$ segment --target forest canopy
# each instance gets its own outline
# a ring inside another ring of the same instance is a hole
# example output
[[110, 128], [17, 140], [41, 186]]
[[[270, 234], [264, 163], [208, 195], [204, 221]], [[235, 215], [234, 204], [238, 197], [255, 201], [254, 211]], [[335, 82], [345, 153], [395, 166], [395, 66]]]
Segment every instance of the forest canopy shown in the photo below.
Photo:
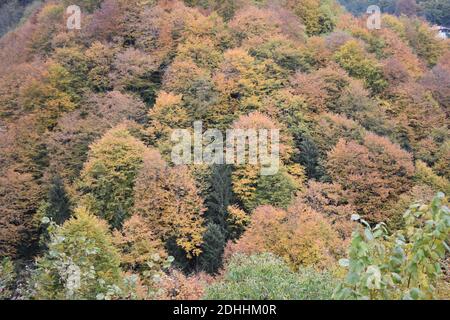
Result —
[[[450, 41], [439, 37], [432, 24], [450, 26], [448, 1], [284, 0], [76, 0], [24, 1], [12, 0], [0, 6], [0, 299], [385, 299], [450, 299], [449, 247], [450, 215], [447, 198], [450, 192]], [[268, 163], [198, 161], [195, 150], [213, 150], [222, 154], [229, 141], [223, 138], [222, 145], [198, 138], [196, 123], [201, 123], [202, 137], [227, 137], [229, 132], [247, 133], [241, 152], [250, 158], [253, 146], [276, 145], [276, 171], [267, 175], [261, 173]], [[187, 148], [178, 143], [180, 149], [194, 154], [193, 161], [178, 164], [173, 161], [175, 138], [188, 140]], [[381, 6], [380, 28], [368, 28], [366, 9], [372, 4]], [[77, 13], [66, 11], [69, 5], [80, 6], [80, 28], [68, 28], [67, 20]], [[264, 141], [252, 139], [251, 132], [276, 132]]]

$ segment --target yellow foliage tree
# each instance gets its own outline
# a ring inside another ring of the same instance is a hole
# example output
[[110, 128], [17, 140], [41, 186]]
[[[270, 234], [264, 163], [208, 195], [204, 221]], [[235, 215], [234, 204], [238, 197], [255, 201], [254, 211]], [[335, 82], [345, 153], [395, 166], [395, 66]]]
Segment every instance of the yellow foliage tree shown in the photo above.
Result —
[[248, 228], [242, 237], [235, 243], [229, 243], [225, 254], [226, 258], [237, 252], [249, 254], [269, 252], [281, 257], [295, 270], [302, 266], [310, 266], [321, 269], [329, 267], [335, 262], [337, 257], [343, 254], [343, 250], [342, 241], [327, 219], [319, 213], [307, 206], [298, 202], [291, 206], [287, 211], [267, 205], [258, 207], [252, 214], [251, 222]]
[[155, 235], [164, 241], [174, 238], [178, 246], [184, 250], [189, 259], [202, 253], [200, 247], [203, 242], [203, 234], [205, 230], [203, 223], [203, 200], [199, 195], [193, 178], [188, 168], [184, 166], [169, 168], [157, 151], [153, 150], [145, 155], [143, 165], [136, 179], [136, 184], [134, 188], [134, 199], [135, 203], [133, 209], [134, 214], [141, 216], [145, 222], [151, 229]]

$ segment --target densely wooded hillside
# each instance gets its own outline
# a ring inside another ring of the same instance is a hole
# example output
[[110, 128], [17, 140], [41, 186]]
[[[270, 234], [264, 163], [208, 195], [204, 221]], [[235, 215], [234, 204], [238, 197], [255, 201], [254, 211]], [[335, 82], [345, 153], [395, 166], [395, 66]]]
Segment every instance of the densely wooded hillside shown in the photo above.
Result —
[[[36, 4], [18, 26], [0, 38], [0, 299], [417, 299], [450, 298], [448, 263], [450, 168], [449, 112], [450, 100], [450, 41], [439, 39], [426, 21], [414, 16], [381, 15], [381, 29], [368, 29], [365, 16], [355, 17], [334, 0], [61, 0]], [[194, 130], [194, 121], [202, 121], [203, 129], [280, 129], [279, 171], [271, 175], [261, 175], [257, 164], [174, 164], [171, 157], [174, 129]], [[66, 8], [73, 3], [81, 7], [81, 29], [68, 30]]]

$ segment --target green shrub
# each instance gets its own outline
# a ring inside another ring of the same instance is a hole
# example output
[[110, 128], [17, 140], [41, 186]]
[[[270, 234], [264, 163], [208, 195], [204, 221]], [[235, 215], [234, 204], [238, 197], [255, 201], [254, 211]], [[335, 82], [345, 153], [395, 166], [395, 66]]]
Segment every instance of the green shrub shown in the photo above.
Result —
[[312, 269], [305, 269], [297, 273], [292, 272], [283, 260], [271, 254], [266, 253], [257, 255], [247, 256], [238, 254], [232, 257], [229, 263], [226, 267], [224, 276], [222, 280], [213, 284], [207, 288], [205, 298], [221, 300], [242, 299], [266, 300], [275, 299], [283, 300], [320, 299], [330, 299], [335, 285], [332, 275], [328, 272], [319, 272]]
[[111, 236], [106, 222], [97, 218], [82, 207], [75, 210], [74, 217], [67, 221], [60, 227], [52, 224], [50, 228], [51, 240], [48, 246], [48, 252], [42, 257], [37, 259], [37, 266], [33, 280], [36, 291], [35, 299], [101, 299], [122, 295], [121, 287], [123, 283], [122, 273], [120, 269], [120, 258], [117, 249], [113, 246]]
[[365, 227], [364, 232], [356, 231], [353, 235], [349, 253], [349, 259], [341, 259], [340, 264], [349, 270], [343, 283], [338, 286], [334, 294], [335, 299], [409, 299], [433, 299], [437, 297], [438, 293], [436, 289], [441, 282], [445, 261], [446, 251], [450, 250], [446, 243], [450, 232], [450, 209], [445, 205], [446, 201], [444, 193], [439, 193], [429, 205], [414, 204], [404, 213], [405, 228], [389, 236], [384, 223], [380, 224], [373, 228], [365, 221], [361, 220]]

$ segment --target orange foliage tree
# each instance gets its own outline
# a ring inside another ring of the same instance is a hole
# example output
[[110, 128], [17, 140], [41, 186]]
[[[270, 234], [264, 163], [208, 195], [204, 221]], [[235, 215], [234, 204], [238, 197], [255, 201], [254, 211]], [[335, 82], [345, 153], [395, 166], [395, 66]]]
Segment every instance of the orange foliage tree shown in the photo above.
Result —
[[225, 258], [228, 258], [236, 252], [240, 252], [250, 254], [261, 252], [271, 252], [283, 258], [294, 270], [301, 266], [311, 266], [319, 268], [324, 268], [329, 267], [342, 252], [342, 243], [337, 233], [333, 228], [329, 220], [316, 211], [305, 205], [298, 202], [291, 206], [287, 211], [267, 205], [258, 207], [252, 214], [252, 219], [248, 228], [241, 238], [235, 243], [229, 243], [226, 249]]
[[5, 256], [14, 257], [19, 254], [23, 254], [27, 250], [31, 250], [30, 246], [36, 238], [36, 229], [33, 223], [33, 217], [42, 196], [39, 186], [30, 174], [17, 172], [12, 169], [2, 172], [0, 180], [0, 258]]
[[352, 141], [340, 140], [328, 154], [326, 165], [328, 173], [334, 181], [342, 185], [347, 192], [351, 204], [355, 205], [357, 211], [363, 215], [367, 221], [378, 222], [386, 220], [382, 209], [385, 204], [392, 201], [396, 201], [399, 195], [411, 188], [414, 169], [411, 155], [396, 145], [392, 143], [386, 138], [369, 133], [364, 136], [363, 144]]
[[189, 258], [197, 256], [201, 253], [200, 247], [203, 242], [203, 234], [205, 230], [203, 223], [203, 200], [199, 195], [195, 182], [188, 168], [183, 166], [173, 167], [168, 167], [157, 151], [152, 150], [146, 154], [143, 161], [143, 165], [136, 179], [136, 183], [134, 189], [134, 202], [133, 212], [142, 217], [146, 224], [148, 224], [155, 235], [164, 241], [174, 238], [178, 246], [183, 249]]
[[113, 234], [114, 236], [114, 244], [120, 249], [121, 255], [121, 263], [125, 266], [127, 270], [137, 270], [139, 271], [144, 268], [146, 263], [152, 261], [152, 258], [157, 254], [159, 259], [164, 260], [167, 258], [167, 254], [164, 249], [164, 244], [154, 233], [149, 225], [145, 221], [143, 218], [137, 215], [133, 215], [129, 219], [125, 221], [122, 230], [115, 230]]

